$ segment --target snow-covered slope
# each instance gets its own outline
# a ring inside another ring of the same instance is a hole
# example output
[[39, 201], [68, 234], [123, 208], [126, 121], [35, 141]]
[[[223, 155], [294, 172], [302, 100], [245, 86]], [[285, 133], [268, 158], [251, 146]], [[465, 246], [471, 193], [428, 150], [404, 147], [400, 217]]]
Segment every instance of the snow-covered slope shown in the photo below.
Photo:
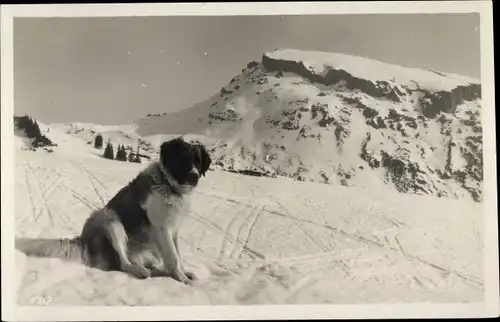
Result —
[[264, 53], [261, 62], [252, 62], [216, 94], [207, 100], [180, 112], [150, 116], [136, 121], [139, 136], [160, 138], [180, 134], [194, 135], [210, 147], [217, 165], [225, 169], [250, 170], [308, 181], [369, 188], [390, 187], [399, 192], [459, 198], [471, 198], [476, 201], [482, 201], [482, 157], [481, 86], [479, 80], [430, 70], [421, 70], [392, 65], [364, 58], [333, 53], [311, 52], [285, 49]]
[[[133, 124], [115, 125], [104, 125], [89, 123], [76, 122], [72, 123], [53, 123], [49, 125], [50, 129], [54, 129], [60, 133], [64, 133], [73, 138], [79, 139], [84, 142], [89, 146], [93, 146], [97, 135], [101, 135], [103, 138], [103, 148], [109, 140], [115, 149], [119, 145], [123, 145], [127, 151], [136, 152], [137, 148], [139, 148], [139, 153], [144, 157], [151, 159], [156, 158], [158, 150], [157, 146], [153, 145], [149, 140], [143, 138], [136, 133], [137, 125]], [[157, 143], [154, 139], [152, 142]], [[95, 149], [92, 153], [96, 153]]]
[[[421, 303], [481, 302], [484, 296], [483, 255], [483, 226], [482, 205], [468, 200], [447, 200], [429, 196], [416, 196], [400, 194], [390, 189], [365, 189], [296, 181], [288, 178], [259, 178], [220, 171], [216, 169], [201, 180], [192, 201], [193, 210], [182, 227], [180, 247], [188, 267], [201, 278], [194, 286], [187, 286], [167, 278], [137, 280], [119, 272], [106, 272], [54, 259], [28, 258], [17, 252], [16, 260], [17, 302], [21, 305], [135, 305], [298, 304]], [[92, 210], [103, 205], [125, 184], [147, 165], [107, 160], [92, 153], [85, 141], [55, 130], [49, 131], [60, 144], [53, 154], [15, 149], [15, 233], [17, 237], [72, 237], [79, 233], [85, 220]]]
[[73, 151], [78, 151], [83, 155], [89, 154], [92, 150], [85, 146], [85, 142], [78, 138], [68, 135], [57, 128], [46, 124], [36, 120], [41, 133], [43, 135], [49, 139], [55, 145], [53, 146], [36, 149], [32, 146], [32, 139], [27, 138], [25, 131], [14, 126], [14, 142], [16, 149], [29, 150], [42, 152], [42, 153], [50, 151], [52, 152], [57, 151], [60, 153], [64, 153]]
[[143, 139], [136, 133], [137, 127], [135, 124], [114, 125], [104, 125], [89, 123], [76, 122], [72, 123], [54, 123], [50, 124], [50, 127], [59, 131], [81, 139], [90, 144], [94, 144], [95, 137], [99, 134], [103, 136], [103, 142], [105, 143], [109, 140], [114, 145], [122, 145], [135, 149], [138, 144], [142, 147], [140, 148], [147, 147], [142, 145]]

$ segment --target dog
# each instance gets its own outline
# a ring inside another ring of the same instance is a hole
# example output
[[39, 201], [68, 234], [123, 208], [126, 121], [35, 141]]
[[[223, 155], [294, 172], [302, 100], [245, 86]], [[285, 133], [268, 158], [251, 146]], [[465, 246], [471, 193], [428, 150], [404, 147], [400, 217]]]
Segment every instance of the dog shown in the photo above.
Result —
[[107, 271], [121, 271], [141, 279], [160, 276], [170, 277], [185, 284], [191, 284], [197, 279], [194, 274], [184, 269], [178, 245], [180, 224], [189, 211], [189, 195], [198, 184], [200, 178], [205, 175], [212, 161], [204, 145], [188, 143], [181, 137], [161, 143], [159, 160], [153, 162], [124, 187], [101, 209], [94, 211], [85, 222], [80, 235], [72, 239], [65, 238], [59, 239], [16, 239], [16, 248], [29, 256], [48, 257], [80, 261], [88, 266]]

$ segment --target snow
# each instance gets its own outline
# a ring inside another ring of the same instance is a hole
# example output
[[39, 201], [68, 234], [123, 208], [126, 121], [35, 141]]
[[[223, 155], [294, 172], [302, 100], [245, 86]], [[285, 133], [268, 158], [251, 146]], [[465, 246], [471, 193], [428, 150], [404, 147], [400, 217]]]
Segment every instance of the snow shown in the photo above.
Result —
[[[208, 172], [193, 196], [193, 211], [186, 220], [181, 232], [181, 247], [187, 267], [200, 277], [194, 286], [187, 286], [170, 279], [163, 278], [136, 280], [120, 272], [104, 272], [55, 259], [28, 258], [16, 253], [17, 302], [21, 305], [155, 305], [238, 304], [323, 304], [450, 302], [481, 302], [484, 296], [483, 255], [483, 204], [462, 200], [449, 200], [426, 196], [403, 195], [388, 189], [363, 189], [294, 181], [286, 178], [275, 179], [244, 176], [216, 170]], [[82, 139], [51, 129], [49, 133], [56, 136], [58, 145], [53, 152], [15, 150], [15, 237], [69, 237], [77, 235], [91, 210], [101, 206], [146, 165], [103, 159]]]
[[279, 49], [274, 51], [265, 53], [266, 56], [272, 59], [301, 62], [312, 71], [318, 75], [322, 75], [326, 74], [329, 68], [345, 70], [353, 76], [364, 79], [371, 80], [372, 82], [385, 80], [391, 83], [398, 83], [413, 87], [412, 83], [416, 81], [423, 88], [438, 90], [450, 90], [460, 85], [479, 84], [480, 80], [469, 77], [447, 73], [436, 72], [414, 68], [409, 68], [385, 63], [377, 60], [356, 56], [337, 53], [314, 51], [307, 51], [291, 49]]
[[109, 125], [104, 125], [80, 122], [68, 123], [70, 124], [54, 123], [50, 124], [50, 129], [57, 129], [58, 131], [73, 135], [82, 139], [93, 139], [96, 134], [101, 134], [105, 142], [108, 138], [112, 141], [128, 141], [130, 142], [139, 138], [136, 133], [137, 125], [133, 124]]

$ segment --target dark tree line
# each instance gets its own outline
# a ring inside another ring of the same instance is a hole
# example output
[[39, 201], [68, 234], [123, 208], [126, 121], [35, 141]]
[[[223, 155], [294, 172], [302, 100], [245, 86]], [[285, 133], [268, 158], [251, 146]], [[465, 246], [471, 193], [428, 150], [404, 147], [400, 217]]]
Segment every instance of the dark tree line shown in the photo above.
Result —
[[118, 145], [118, 147], [116, 155], [115, 160], [123, 161], [127, 161], [127, 153], [124, 146], [122, 145]]
[[41, 131], [37, 122], [28, 116], [26, 115], [19, 117], [14, 116], [14, 121], [17, 128], [24, 130], [26, 137], [33, 139], [32, 144], [33, 147], [56, 146], [51, 140], [41, 133]]
[[[123, 145], [118, 145], [117, 150], [115, 155], [113, 146], [108, 139], [104, 152], [103, 157], [107, 159], [122, 161], [126, 161], [138, 163], [142, 163], [139, 154], [139, 147], [137, 147], [137, 152], [134, 154], [131, 150], [127, 156], [127, 151]], [[100, 146], [102, 147], [102, 136], [98, 135], [95, 141], [95, 146], [97, 149], [99, 145], [98, 142], [101, 142]], [[100, 136], [100, 139], [97, 138]]]

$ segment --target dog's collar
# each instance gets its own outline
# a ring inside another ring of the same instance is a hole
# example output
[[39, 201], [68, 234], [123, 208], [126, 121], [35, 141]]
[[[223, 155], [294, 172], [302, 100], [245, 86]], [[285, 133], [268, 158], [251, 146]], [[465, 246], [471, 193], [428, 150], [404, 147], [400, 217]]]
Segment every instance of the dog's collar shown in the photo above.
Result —
[[171, 189], [173, 193], [180, 195], [181, 194], [181, 190], [178, 183], [176, 179], [174, 179], [170, 173], [163, 165], [160, 158], [160, 160], [158, 163], [159, 168], [162, 179], [166, 180], [166, 185]]

